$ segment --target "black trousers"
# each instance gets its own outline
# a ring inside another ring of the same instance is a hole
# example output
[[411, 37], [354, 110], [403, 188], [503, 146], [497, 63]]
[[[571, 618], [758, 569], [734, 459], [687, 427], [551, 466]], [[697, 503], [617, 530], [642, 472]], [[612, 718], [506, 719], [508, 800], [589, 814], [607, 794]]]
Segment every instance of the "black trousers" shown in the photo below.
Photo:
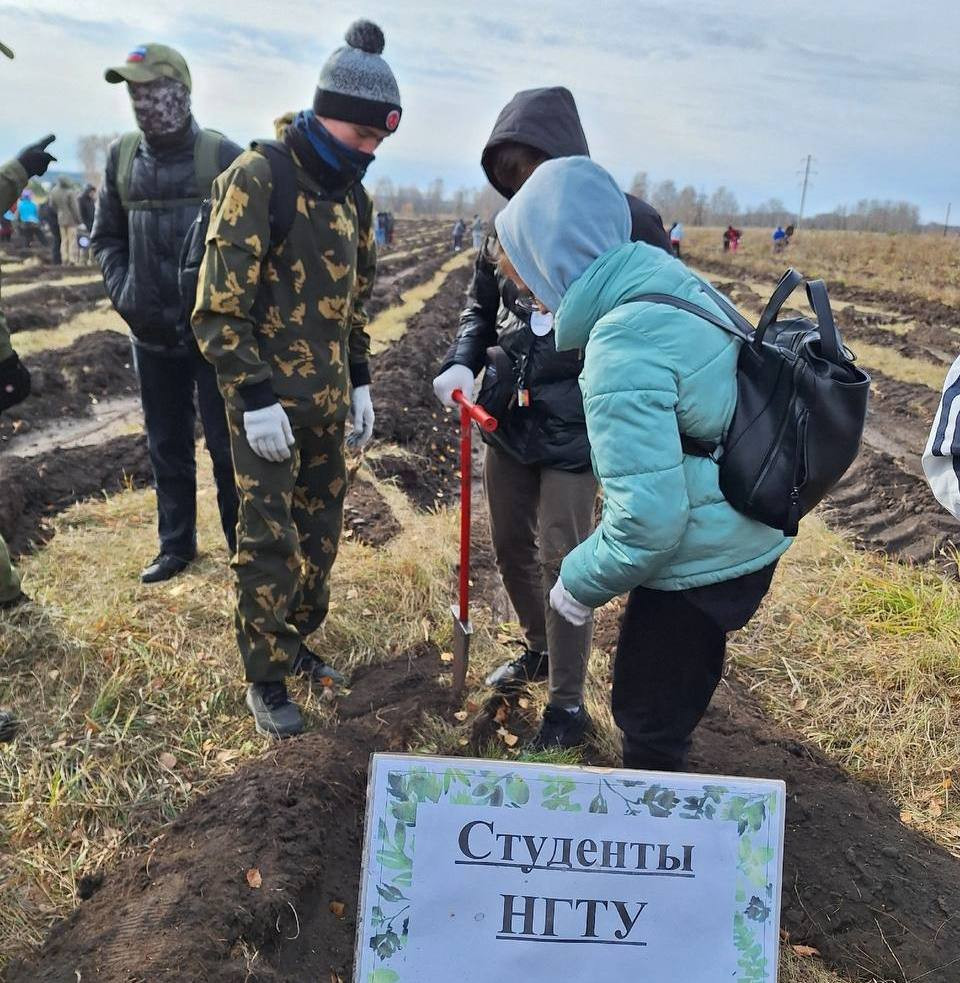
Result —
[[614, 719], [622, 731], [624, 767], [666, 771], [684, 771], [693, 733], [707, 708], [723, 673], [727, 633], [744, 626], [757, 610], [770, 585], [776, 564], [772, 564], [755, 573], [707, 587], [676, 591], [659, 591], [638, 587], [631, 592], [621, 628], [614, 666], [612, 701]]
[[59, 226], [51, 224], [49, 227], [51, 235], [51, 257], [50, 261], [52, 265], [62, 265], [61, 246], [61, 238]]
[[151, 350], [134, 342], [134, 360], [139, 379], [150, 458], [154, 473], [158, 506], [158, 529], [161, 553], [191, 560], [196, 554], [196, 474], [195, 441], [196, 413], [198, 407], [208, 451], [212, 460], [221, 523], [231, 556], [235, 551], [238, 498], [234, 476], [225, 406], [217, 386], [215, 371], [201, 356], [195, 345], [181, 355]]

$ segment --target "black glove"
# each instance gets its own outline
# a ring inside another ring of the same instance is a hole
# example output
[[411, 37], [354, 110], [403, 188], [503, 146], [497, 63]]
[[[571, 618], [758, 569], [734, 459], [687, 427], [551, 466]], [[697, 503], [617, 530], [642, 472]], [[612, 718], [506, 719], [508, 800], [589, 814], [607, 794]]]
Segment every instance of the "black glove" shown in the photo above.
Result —
[[12, 356], [0, 363], [0, 411], [5, 410], [21, 402], [29, 396], [31, 391], [31, 379], [29, 371], [20, 361], [15, 352]]
[[49, 134], [36, 143], [25, 148], [18, 156], [19, 161], [26, 171], [29, 177], [41, 176], [45, 173], [51, 162], [56, 162], [57, 158], [46, 152], [46, 147], [55, 140], [55, 134]]

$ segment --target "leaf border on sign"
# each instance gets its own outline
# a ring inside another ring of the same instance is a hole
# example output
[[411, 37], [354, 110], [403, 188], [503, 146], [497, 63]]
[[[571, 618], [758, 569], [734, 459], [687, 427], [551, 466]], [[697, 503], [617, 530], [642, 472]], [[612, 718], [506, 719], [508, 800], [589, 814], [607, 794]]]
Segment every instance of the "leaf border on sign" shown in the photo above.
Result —
[[[636, 780], [586, 772], [579, 776], [566, 769], [552, 772], [543, 767], [535, 778], [514, 771], [451, 766], [439, 769], [418, 763], [405, 770], [392, 768], [387, 773], [387, 805], [385, 811], [393, 820], [393, 831], [381, 814], [377, 821], [376, 854], [379, 870], [375, 896], [364, 913], [371, 930], [368, 946], [375, 951], [381, 965], [368, 974], [364, 983], [402, 983], [398, 966], [386, 965], [402, 953], [410, 937], [410, 902], [403, 890], [413, 884], [413, 862], [419, 805], [446, 801], [453, 805], [504, 808], [538, 807], [550, 811], [607, 814], [617, 802], [623, 806], [623, 815], [736, 823], [739, 847], [735, 895], [738, 907], [731, 927], [739, 968], [735, 983], [773, 983], [776, 977], [775, 959], [778, 928], [770, 918], [779, 907], [773, 893], [778, 852], [773, 829], [779, 798], [775, 792], [732, 793], [726, 786], [708, 782], [673, 788], [661, 781]], [[539, 801], [534, 801], [532, 783], [539, 783]]]

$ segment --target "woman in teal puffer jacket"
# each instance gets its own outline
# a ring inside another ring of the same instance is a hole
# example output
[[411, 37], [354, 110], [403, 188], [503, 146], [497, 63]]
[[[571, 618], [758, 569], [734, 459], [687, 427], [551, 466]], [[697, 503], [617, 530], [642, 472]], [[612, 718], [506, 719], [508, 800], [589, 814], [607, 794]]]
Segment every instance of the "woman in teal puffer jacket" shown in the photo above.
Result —
[[644, 243], [629, 243], [630, 217], [624, 198], [613, 177], [586, 157], [544, 162], [495, 221], [506, 270], [554, 315], [557, 349], [584, 349], [584, 367], [580, 378], [594, 470], [604, 492], [603, 519], [594, 534], [565, 557], [550, 603], [574, 624], [619, 594], [630, 593], [614, 665], [613, 714], [624, 735], [624, 762], [627, 767], [673, 770], [684, 768], [691, 737], [721, 677], [727, 633], [747, 624], [767, 591], [778, 559], [791, 543], [782, 533], [735, 512], [720, 492], [717, 464], [707, 458], [683, 454], [680, 434], [717, 443], [731, 422], [736, 400], [736, 367], [740, 341], [713, 325], [677, 308], [633, 299], [642, 294], [667, 294], [686, 299], [725, 317], [685, 265]]

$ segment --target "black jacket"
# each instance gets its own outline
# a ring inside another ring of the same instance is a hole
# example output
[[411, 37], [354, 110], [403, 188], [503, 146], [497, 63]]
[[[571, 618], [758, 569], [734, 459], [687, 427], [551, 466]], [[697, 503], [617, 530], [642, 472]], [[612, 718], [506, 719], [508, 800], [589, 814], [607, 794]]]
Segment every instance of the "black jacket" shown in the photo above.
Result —
[[[184, 345], [178, 271], [180, 248], [199, 207], [183, 200], [209, 197], [210, 188], [198, 189], [193, 149], [199, 129], [194, 121], [189, 129], [169, 146], [154, 147], [143, 136], [134, 159], [129, 190], [130, 200], [169, 200], [170, 207], [123, 210], [117, 187], [118, 140], [111, 146], [107, 159], [105, 179], [99, 191], [92, 234], [92, 249], [102, 269], [109, 297], [139, 343], [162, 350], [180, 350]], [[221, 142], [219, 163], [224, 170], [242, 152], [240, 147], [225, 139]]]
[[[582, 400], [578, 379], [583, 363], [581, 352], [557, 352], [553, 332], [538, 337], [530, 327], [531, 311], [517, 304], [517, 287], [498, 273], [486, 247], [479, 251], [465, 309], [461, 315], [458, 335], [448, 352], [442, 370], [454, 364], [467, 365], [476, 375], [488, 364], [487, 349], [499, 345], [509, 359], [513, 373], [512, 388], [529, 392], [529, 406], [522, 407], [517, 397], [501, 416], [498, 431], [483, 438], [508, 452], [524, 464], [577, 472], [587, 470], [591, 465]], [[508, 189], [499, 186], [491, 170], [492, 150], [510, 140], [538, 148], [552, 157], [588, 155], [589, 151], [572, 93], [560, 87], [519, 92], [500, 114], [481, 158], [490, 183], [505, 196]], [[633, 223], [632, 240], [644, 241], [670, 252], [670, 243], [658, 212], [650, 205], [627, 194]]]

